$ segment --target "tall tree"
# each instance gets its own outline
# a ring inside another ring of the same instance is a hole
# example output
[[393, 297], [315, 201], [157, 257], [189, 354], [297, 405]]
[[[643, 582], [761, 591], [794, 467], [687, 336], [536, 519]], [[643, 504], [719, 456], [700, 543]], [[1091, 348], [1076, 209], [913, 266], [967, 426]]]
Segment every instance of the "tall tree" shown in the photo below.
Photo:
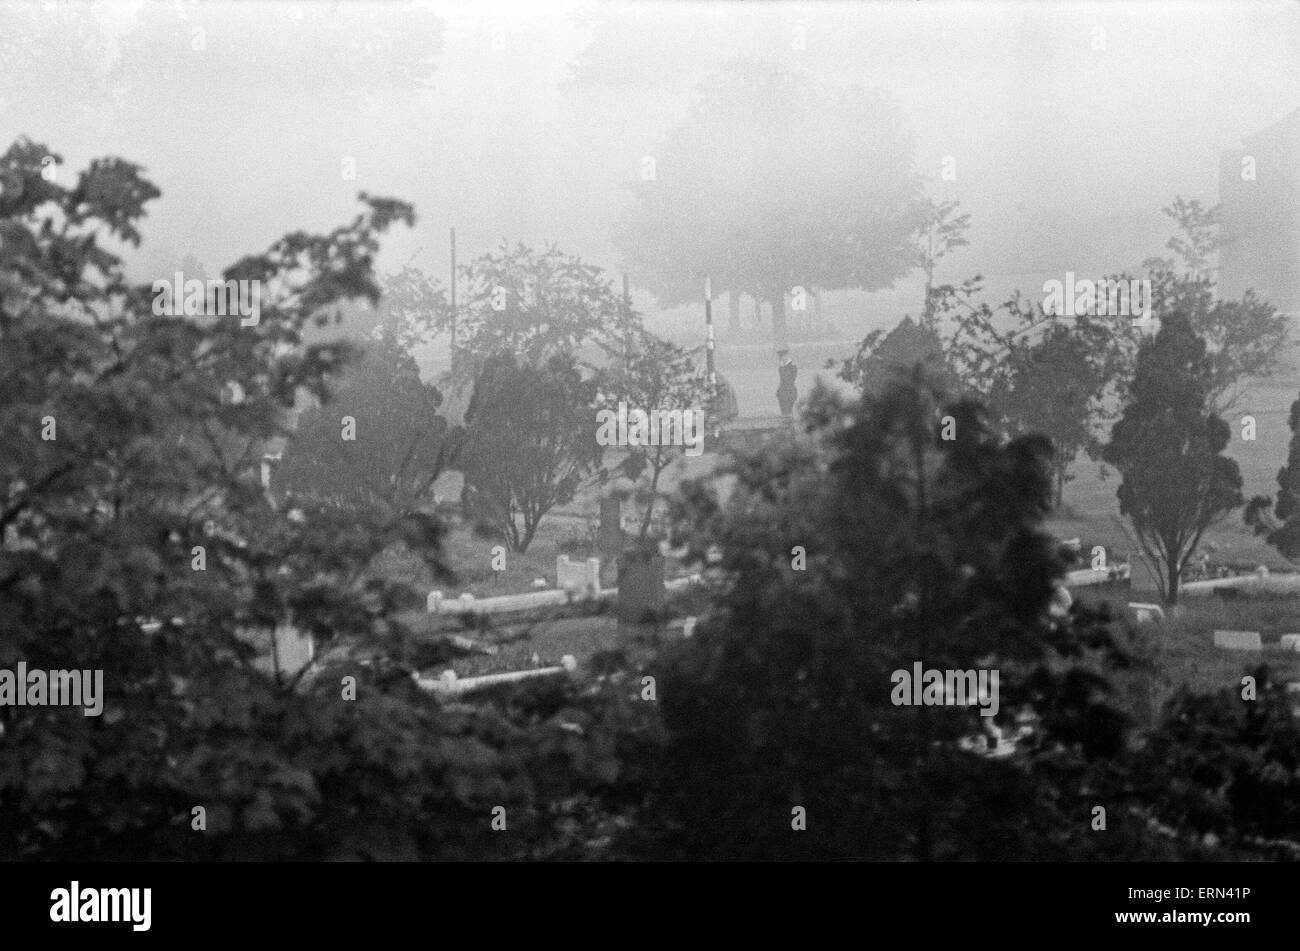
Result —
[[1290, 407], [1289, 424], [1292, 434], [1286, 463], [1277, 473], [1278, 492], [1275, 502], [1266, 496], [1257, 496], [1250, 501], [1245, 512], [1245, 522], [1255, 527], [1257, 534], [1265, 535], [1269, 543], [1288, 559], [1300, 559], [1300, 398]]
[[[459, 387], [478, 380], [491, 358], [508, 354], [535, 368], [543, 368], [551, 357], [559, 355], [582, 355], [593, 367], [622, 353], [640, 325], [639, 316], [630, 308], [602, 270], [551, 245], [539, 252], [519, 242], [513, 247], [504, 241], [498, 250], [483, 254], [463, 268], [468, 291], [456, 319], [457, 348], [463, 357], [454, 381]], [[441, 309], [433, 325], [439, 330], [451, 330], [450, 309]]]
[[[667, 664], [660, 687], [669, 747], [658, 799], [688, 836], [690, 854], [722, 857], [993, 858], [1044, 856], [1062, 847], [1060, 814], [1081, 808], [1090, 763], [1101, 763], [1120, 749], [1122, 719], [1107, 697], [1106, 682], [1066, 658], [1110, 643], [1106, 631], [1079, 613], [1064, 621], [1052, 619], [1047, 607], [1064, 564], [1042, 522], [1051, 500], [1045, 441], [1036, 436], [1005, 443], [987, 426], [976, 404], [948, 404], [918, 373], [848, 404], [821, 389], [812, 396], [807, 421], [814, 438], [806, 443], [775, 446], [735, 464], [735, 486], [725, 503], [705, 485], [687, 484], [679, 524], [697, 555], [714, 545], [722, 552], [716, 608]], [[1003, 761], [971, 754], [983, 724], [975, 705], [898, 703], [896, 674], [923, 670], [1000, 670], [998, 723], [1034, 714], [1039, 731]], [[990, 811], [971, 790], [986, 790], [1003, 805]], [[790, 834], [802, 809], [807, 829]]]
[[466, 437], [460, 455], [459, 467], [464, 474], [463, 500], [466, 512], [480, 527], [508, 541], [514, 551], [526, 552], [544, 516], [555, 506], [573, 499], [584, 478], [597, 470], [603, 449], [597, 440], [596, 412], [597, 381], [580, 370], [572, 354], [554, 354], [540, 367], [502, 351], [486, 360], [465, 414]]
[[930, 202], [925, 220], [917, 233], [918, 262], [926, 278], [923, 314], [923, 323], [932, 324], [937, 312], [934, 278], [939, 262], [958, 248], [970, 244], [965, 235], [970, 225], [970, 214], [955, 215], [960, 202], [951, 201], [947, 202]]
[[[414, 220], [409, 205], [365, 196], [356, 219], [324, 234], [297, 231], [224, 269], [223, 278], [263, 282], [259, 320], [155, 314], [153, 288], [131, 283], [121, 256], [139, 244], [145, 207], [160, 194], [134, 164], [114, 158], [96, 160], [77, 175], [50, 181], [41, 174], [48, 147], [21, 139], [0, 156], [0, 555], [0, 669], [102, 671], [98, 717], [69, 706], [0, 703], [0, 853], [12, 858], [189, 860], [486, 857], [515, 850], [478, 820], [504, 801], [514, 832], [548, 835], [546, 803], [534, 811], [539, 779], [559, 797], [596, 783], [592, 768], [608, 775], [610, 756], [561, 731], [554, 712], [526, 702], [517, 715], [488, 705], [450, 717], [409, 676], [419, 642], [402, 620], [402, 609], [423, 606], [423, 592], [368, 570], [377, 555], [400, 541], [437, 576], [445, 573], [436, 519], [375, 506], [273, 505], [261, 488], [260, 456], [269, 440], [289, 436], [288, 417], [302, 393], [321, 399], [353, 350], [341, 341], [304, 344], [302, 329], [350, 297], [377, 301], [380, 289], [370, 266], [389, 227]], [[294, 681], [279, 682], [259, 671], [248, 635], [290, 619], [318, 640], [317, 659]], [[450, 659], [448, 639], [432, 638], [427, 653]]]
[[415, 361], [393, 336], [382, 334], [347, 371], [324, 405], [303, 411], [275, 472], [274, 490], [306, 495], [345, 506], [384, 504], [396, 512], [411, 512], [430, 499], [432, 486], [442, 471], [452, 465], [463, 431], [438, 414], [443, 396], [437, 388], [422, 381]]
[[1052, 440], [1057, 504], [1061, 503], [1068, 471], [1081, 449], [1095, 458], [1127, 390], [1133, 360], [1143, 329], [1132, 321], [1081, 313], [1073, 317], [1046, 312], [1041, 304], [1016, 292], [995, 308], [979, 298], [983, 280], [977, 276], [958, 285], [937, 285], [932, 295], [936, 321], [952, 328], [944, 343], [944, 356], [963, 389], [985, 403], [993, 420], [1005, 435], [1040, 433]]
[[1228, 426], [1209, 406], [1213, 375], [1204, 340], [1196, 335], [1186, 317], [1176, 313], [1163, 321], [1159, 333], [1140, 348], [1129, 402], [1102, 452], [1103, 459], [1117, 468], [1123, 478], [1118, 493], [1121, 513], [1129, 518], [1142, 552], [1156, 567], [1160, 593], [1166, 603], [1176, 603], [1181, 575], [1207, 528], [1242, 502], [1242, 478], [1237, 462], [1222, 455], [1231, 435]]
[[785, 297], [800, 286], [804, 291], [886, 287], [915, 265], [914, 234], [926, 215], [919, 179], [913, 168], [913, 142], [892, 102], [881, 93], [828, 87], [803, 74], [748, 60], [731, 61], [704, 87], [691, 115], [672, 128], [653, 156], [653, 171], [632, 185], [636, 200], [615, 230], [615, 239], [631, 270], [666, 305], [698, 300], [705, 275], [712, 276], [716, 288], [751, 294], [772, 303], [774, 338], [785, 340]]
[[408, 354], [414, 347], [428, 343], [439, 327], [446, 324], [450, 310], [447, 294], [440, 282], [408, 263], [400, 271], [386, 276], [382, 282], [383, 299], [380, 307], [379, 332], [390, 338]]
[[1094, 422], [1106, 412], [1107, 380], [1104, 352], [1091, 345], [1088, 332], [1098, 327], [1084, 318], [1072, 326], [1056, 322], [1031, 343], [1008, 346], [1005, 362], [1006, 372], [998, 377], [989, 391], [989, 402], [1007, 432], [1020, 434], [1037, 433], [1047, 436], [1053, 444], [1052, 468], [1057, 506], [1061, 505], [1069, 468], [1082, 450], [1094, 455], [1100, 450], [1101, 441]]
[[[724, 396], [712, 392], [706, 372], [697, 365], [696, 356], [673, 343], [642, 331], [624, 360], [620, 360], [602, 385], [605, 409], [611, 409], [613, 403], [621, 400], [631, 408], [656, 413], [668, 412], [677, 423], [673, 433], [676, 443], [661, 437], [653, 446], [632, 446], [617, 470], [637, 484], [636, 497], [644, 509], [638, 539], [644, 542], [649, 532], [655, 507], [662, 497], [659, 485], [664, 471], [690, 451], [701, 450], [709, 423], [714, 420]], [[693, 450], [685, 441], [687, 436], [700, 439]], [[682, 431], [688, 418], [693, 422], [690, 434]]]
[[1176, 230], [1165, 246], [1176, 253], [1179, 259], [1156, 257], [1143, 262], [1147, 280], [1151, 282], [1154, 317], [1162, 319], [1179, 312], [1187, 317], [1194, 332], [1205, 341], [1211, 369], [1209, 407], [1216, 413], [1225, 414], [1240, 404], [1243, 383], [1252, 377], [1264, 377], [1277, 369], [1289, 344], [1290, 330], [1288, 317], [1250, 291], [1237, 300], [1220, 299], [1213, 263], [1220, 242], [1219, 227], [1221, 216], [1219, 206], [1206, 207], [1197, 200], [1185, 200], [1180, 196], [1162, 210], [1175, 223]]

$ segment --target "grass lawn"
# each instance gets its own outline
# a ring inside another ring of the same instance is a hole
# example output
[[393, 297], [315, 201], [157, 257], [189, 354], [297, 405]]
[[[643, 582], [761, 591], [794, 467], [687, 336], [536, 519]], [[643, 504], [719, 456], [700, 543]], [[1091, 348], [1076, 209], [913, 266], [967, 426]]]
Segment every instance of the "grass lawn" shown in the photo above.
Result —
[[[1211, 693], [1227, 690], [1241, 691], [1241, 678], [1266, 663], [1274, 680], [1300, 679], [1300, 653], [1280, 649], [1279, 640], [1283, 633], [1300, 633], [1300, 600], [1285, 598], [1228, 601], [1212, 595], [1184, 598], [1178, 606], [1167, 608], [1165, 622], [1143, 625], [1134, 631], [1133, 654], [1152, 665], [1148, 670], [1121, 673], [1113, 679], [1126, 707], [1140, 723], [1151, 724], [1157, 711], [1179, 687], [1186, 685], [1193, 693]], [[1258, 652], [1219, 649], [1212, 645], [1214, 630], [1244, 630], [1260, 632], [1264, 650]], [[1120, 608], [1125, 597], [1088, 595], [1086, 588], [1074, 592], [1079, 602], [1094, 605], [1106, 600]]]

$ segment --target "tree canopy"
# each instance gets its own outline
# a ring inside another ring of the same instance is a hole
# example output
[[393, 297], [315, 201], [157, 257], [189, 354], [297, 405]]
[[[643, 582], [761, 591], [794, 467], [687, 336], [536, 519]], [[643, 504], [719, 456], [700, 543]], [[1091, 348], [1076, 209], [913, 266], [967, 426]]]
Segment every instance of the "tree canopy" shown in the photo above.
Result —
[[1207, 528], [1226, 513], [1242, 504], [1242, 478], [1237, 462], [1222, 454], [1230, 438], [1229, 426], [1210, 408], [1212, 370], [1206, 347], [1185, 316], [1177, 313], [1163, 320], [1159, 333], [1140, 348], [1129, 400], [1101, 456], [1120, 471], [1122, 480], [1117, 493], [1122, 514], [1130, 520], [1143, 554], [1158, 566], [1159, 592], [1168, 603], [1176, 603], [1181, 575]]
[[632, 188], [636, 200], [615, 229], [615, 239], [632, 273], [666, 305], [700, 299], [705, 276], [711, 276], [715, 288], [743, 292], [772, 303], [776, 338], [784, 337], [784, 297], [794, 289], [885, 288], [916, 264], [913, 238], [926, 213], [919, 178], [913, 168], [913, 141], [892, 101], [881, 92], [825, 86], [803, 74], [749, 60], [731, 61], [703, 87], [692, 113], [671, 129]]
[[[1086, 825], [1063, 817], [1079, 810], [1088, 781], [1122, 745], [1123, 721], [1103, 677], [1072, 662], [1086, 654], [1121, 662], [1105, 626], [1084, 613], [1053, 620], [1047, 607], [1066, 562], [1042, 524], [1051, 498], [1047, 442], [1038, 436], [1003, 442], [973, 402], [950, 403], [917, 372], [851, 403], [819, 390], [807, 413], [811, 441], [774, 446], [736, 463], [736, 486], [725, 504], [705, 485], [687, 486], [679, 528], [696, 552], [714, 544], [722, 551], [719, 604], [695, 636], [666, 661], [663, 691], [668, 750], [660, 802], [671, 818], [666, 827], [689, 829], [681, 846], [695, 857], [945, 858], [1044, 857], [1063, 847], [1088, 850]], [[924, 669], [999, 669], [1001, 700], [992, 722], [974, 706], [899, 705], [891, 695], [892, 672]], [[984, 724], [1024, 722], [1026, 716], [1036, 727], [1008, 761], [981, 756]], [[792, 810], [806, 809], [806, 831], [790, 835]]]
[[539, 367], [504, 351], [486, 359], [465, 414], [466, 437], [460, 455], [459, 467], [464, 474], [463, 501], [467, 515], [480, 527], [508, 541], [514, 551], [526, 552], [542, 519], [554, 506], [572, 500], [584, 478], [597, 471], [603, 450], [597, 439], [596, 411], [597, 382], [581, 372], [572, 354], [556, 353]]
[[[438, 577], [446, 576], [436, 519], [364, 503], [343, 512], [307, 499], [277, 507], [261, 487], [260, 456], [269, 441], [289, 436], [289, 414], [303, 394], [322, 400], [354, 349], [344, 341], [303, 344], [302, 329], [351, 297], [376, 302], [380, 288], [371, 267], [381, 235], [414, 215], [401, 201], [364, 196], [356, 219], [322, 235], [297, 231], [223, 269], [223, 278], [263, 282], [260, 321], [245, 327], [238, 318], [155, 315], [150, 284], [132, 285], [115, 249], [138, 245], [145, 206], [160, 194], [135, 165], [117, 158], [95, 160], [68, 185], [41, 177], [45, 146], [21, 139], [0, 157], [0, 539], [0, 667], [103, 672], [102, 715], [67, 706], [0, 706], [0, 851], [11, 857], [55, 859], [367, 859], [483, 857], [550, 848], [564, 840], [536, 799], [594, 785], [610, 771], [609, 758], [559, 727], [568, 698], [448, 712], [412, 681], [412, 657], [452, 656], [448, 638], [418, 639], [398, 618], [426, 593], [367, 571], [376, 555], [401, 542]], [[288, 621], [317, 639], [317, 657], [297, 678], [281, 682], [258, 669], [256, 636]], [[494, 837], [483, 819], [496, 804], [510, 807], [519, 839]]]
[[384, 334], [367, 345], [363, 354], [345, 374], [326, 404], [304, 410], [276, 468], [274, 485], [277, 492], [303, 493], [342, 504], [388, 504], [395, 511], [410, 511], [431, 500], [432, 485], [444, 468], [451, 468], [463, 433], [439, 414], [443, 396], [437, 388], [422, 381], [415, 361], [396, 339]]
[[[505, 354], [534, 367], [540, 367], [557, 354], [584, 357], [593, 365], [622, 353], [640, 325], [640, 318], [614, 290], [603, 270], [551, 245], [539, 252], [520, 242], [512, 247], [504, 241], [498, 250], [485, 253], [462, 268], [468, 289], [455, 317], [456, 347], [461, 358], [454, 382], [461, 386], [479, 379], [489, 360]], [[437, 330], [450, 331], [453, 317], [448, 307], [440, 310], [434, 324]]]

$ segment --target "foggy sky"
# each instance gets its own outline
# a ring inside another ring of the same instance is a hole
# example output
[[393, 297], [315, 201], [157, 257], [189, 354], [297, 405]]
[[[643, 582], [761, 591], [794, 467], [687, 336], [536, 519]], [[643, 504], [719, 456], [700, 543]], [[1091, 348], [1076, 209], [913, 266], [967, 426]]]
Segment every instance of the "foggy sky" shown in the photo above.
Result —
[[[379, 266], [391, 271], [410, 259], [446, 281], [448, 226], [457, 227], [461, 262], [507, 238], [540, 245], [549, 240], [605, 268], [619, 269], [609, 230], [645, 155], [689, 108], [698, 82], [730, 56], [775, 59], [830, 82], [881, 87], [893, 93], [918, 141], [917, 164], [936, 199], [957, 199], [973, 217], [970, 242], [943, 267], [941, 279], [988, 274], [991, 290], [1038, 289], [1044, 279], [1070, 269], [1089, 275], [1136, 265], [1162, 248], [1170, 229], [1159, 210], [1177, 194], [1216, 201], [1219, 153], [1300, 106], [1300, 3], [1141, 3], [603, 4], [536, 1], [516, 3], [340, 4], [334, 14], [325, 5], [203, 2], [161, 5], [185, 28], [165, 39], [131, 40], [141, 4], [4, 3], [0, 52], [0, 135], [6, 147], [20, 133], [47, 144], [77, 170], [94, 156], [115, 154], [140, 162], [164, 195], [151, 206], [143, 248], [132, 255], [131, 274], [149, 281], [190, 253], [213, 272], [296, 228], [327, 229], [353, 217], [358, 190], [410, 200], [418, 226], [389, 235]], [[427, 88], [373, 67], [374, 50], [322, 46], [303, 30], [304, 17], [337, 16], [400, 43], [412, 6], [431, 11], [441, 22]], [[22, 29], [55, 44], [75, 17], [88, 17], [103, 30], [102, 58], [66, 53], [74, 68], [58, 70], [59, 56], [31, 44], [14, 51]], [[297, 72], [258, 61], [268, 30], [307, 65]], [[207, 51], [179, 46], [195, 23], [205, 26]], [[956, 159], [957, 181], [938, 179], [943, 156]], [[340, 162], [354, 156], [358, 179], [342, 181]], [[802, 28], [807, 49], [792, 49], [796, 28]], [[652, 300], [637, 295], [656, 326]]]

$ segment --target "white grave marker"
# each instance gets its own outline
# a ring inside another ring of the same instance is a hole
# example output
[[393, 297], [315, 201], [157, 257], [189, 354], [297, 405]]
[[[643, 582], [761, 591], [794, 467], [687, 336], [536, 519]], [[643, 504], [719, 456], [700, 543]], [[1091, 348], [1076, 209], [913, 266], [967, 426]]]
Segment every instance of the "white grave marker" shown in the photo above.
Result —
[[565, 555], [558, 555], [556, 565], [557, 587], [581, 597], [593, 597], [600, 593], [600, 559], [590, 558], [580, 561], [572, 561]]
[[1228, 649], [1258, 651], [1262, 650], [1260, 633], [1256, 631], [1231, 631], [1215, 630], [1214, 635], [1214, 646], [1223, 649]]
[[1129, 603], [1127, 607], [1134, 612], [1136, 622], [1140, 624], [1155, 621], [1163, 622], [1165, 617], [1162, 606], [1151, 603]]

